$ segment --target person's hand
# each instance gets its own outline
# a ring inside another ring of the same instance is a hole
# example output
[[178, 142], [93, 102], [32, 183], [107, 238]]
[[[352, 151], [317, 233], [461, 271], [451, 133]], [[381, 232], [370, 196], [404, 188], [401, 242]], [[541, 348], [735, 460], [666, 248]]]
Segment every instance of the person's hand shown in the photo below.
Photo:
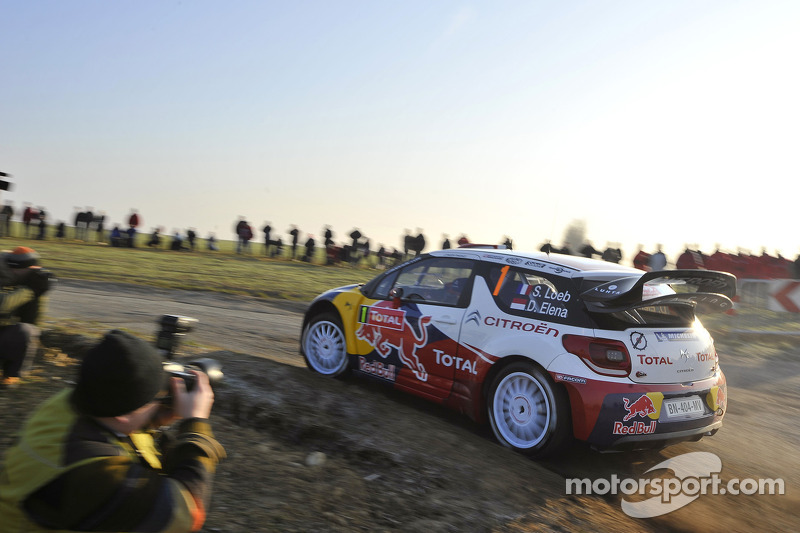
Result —
[[185, 382], [182, 378], [172, 377], [172, 385], [174, 398], [173, 403], [173, 407], [174, 415], [178, 418], [184, 419], [189, 418], [209, 418], [214, 399], [214, 394], [210, 384], [207, 374], [194, 370], [189, 370], [196, 375], [197, 381], [192, 391], [187, 391]]

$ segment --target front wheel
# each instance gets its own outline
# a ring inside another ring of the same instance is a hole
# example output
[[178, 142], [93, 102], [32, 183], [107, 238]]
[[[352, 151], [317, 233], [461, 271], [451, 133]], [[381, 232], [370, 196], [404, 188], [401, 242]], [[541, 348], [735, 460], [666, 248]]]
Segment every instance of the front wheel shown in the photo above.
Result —
[[541, 457], [561, 451], [568, 441], [571, 431], [568, 399], [566, 393], [551, 380], [548, 375], [532, 363], [516, 362], [510, 364], [499, 373], [492, 382], [487, 399], [488, 419], [494, 434], [500, 443], [524, 454]]
[[335, 377], [344, 375], [349, 368], [345, 337], [340, 319], [334, 313], [323, 313], [312, 318], [306, 327], [302, 339], [302, 351], [307, 367], [323, 375]]

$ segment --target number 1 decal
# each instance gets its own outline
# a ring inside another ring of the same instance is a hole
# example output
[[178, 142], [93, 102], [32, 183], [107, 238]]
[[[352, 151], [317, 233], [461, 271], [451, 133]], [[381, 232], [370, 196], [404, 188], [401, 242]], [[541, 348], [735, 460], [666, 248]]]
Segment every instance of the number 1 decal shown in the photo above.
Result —
[[501, 275], [495, 287], [493, 292], [493, 296], [497, 296], [499, 293], [501, 287], [508, 271], [510, 267], [507, 265], [501, 269]]

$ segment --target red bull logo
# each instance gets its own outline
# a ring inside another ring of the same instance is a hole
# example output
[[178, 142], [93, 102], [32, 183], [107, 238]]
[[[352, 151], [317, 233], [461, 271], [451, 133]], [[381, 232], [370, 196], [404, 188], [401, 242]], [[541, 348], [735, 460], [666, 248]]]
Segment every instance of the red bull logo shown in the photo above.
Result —
[[631, 402], [626, 398], [623, 399], [625, 410], [626, 408], [627, 413], [623, 419], [623, 421], [627, 421], [637, 416], [645, 417], [653, 413], [656, 413], [656, 409], [652, 399], [645, 394], [643, 394], [635, 401]]
[[657, 426], [657, 421], [653, 420], [648, 423], [650, 424], [640, 421], [634, 421], [631, 425], [627, 426], [618, 421], [614, 422], [612, 433], [616, 435], [633, 435], [654, 434]]
[[419, 348], [427, 345], [427, 324], [431, 321], [431, 316], [422, 316], [419, 320], [419, 336], [406, 319], [404, 310], [381, 307], [390, 303], [382, 302], [371, 307], [365, 306], [361, 308], [360, 320], [362, 324], [356, 332], [356, 337], [365, 341], [376, 350], [381, 357], [386, 358], [391, 353], [391, 349], [395, 348], [402, 363], [411, 370], [420, 381], [427, 381], [428, 374], [420, 362], [416, 353]]
[[359, 370], [394, 382], [396, 378], [396, 372], [395, 365], [385, 365], [379, 361], [369, 362], [363, 357], [359, 357]]

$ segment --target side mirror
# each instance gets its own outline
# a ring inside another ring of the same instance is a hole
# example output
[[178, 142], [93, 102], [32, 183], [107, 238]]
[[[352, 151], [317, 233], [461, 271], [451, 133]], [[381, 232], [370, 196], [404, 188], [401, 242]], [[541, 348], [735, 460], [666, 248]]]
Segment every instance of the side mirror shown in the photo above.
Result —
[[398, 287], [394, 287], [389, 292], [389, 296], [393, 299], [393, 308], [399, 308], [402, 304], [402, 300], [404, 292], [402, 288]]

